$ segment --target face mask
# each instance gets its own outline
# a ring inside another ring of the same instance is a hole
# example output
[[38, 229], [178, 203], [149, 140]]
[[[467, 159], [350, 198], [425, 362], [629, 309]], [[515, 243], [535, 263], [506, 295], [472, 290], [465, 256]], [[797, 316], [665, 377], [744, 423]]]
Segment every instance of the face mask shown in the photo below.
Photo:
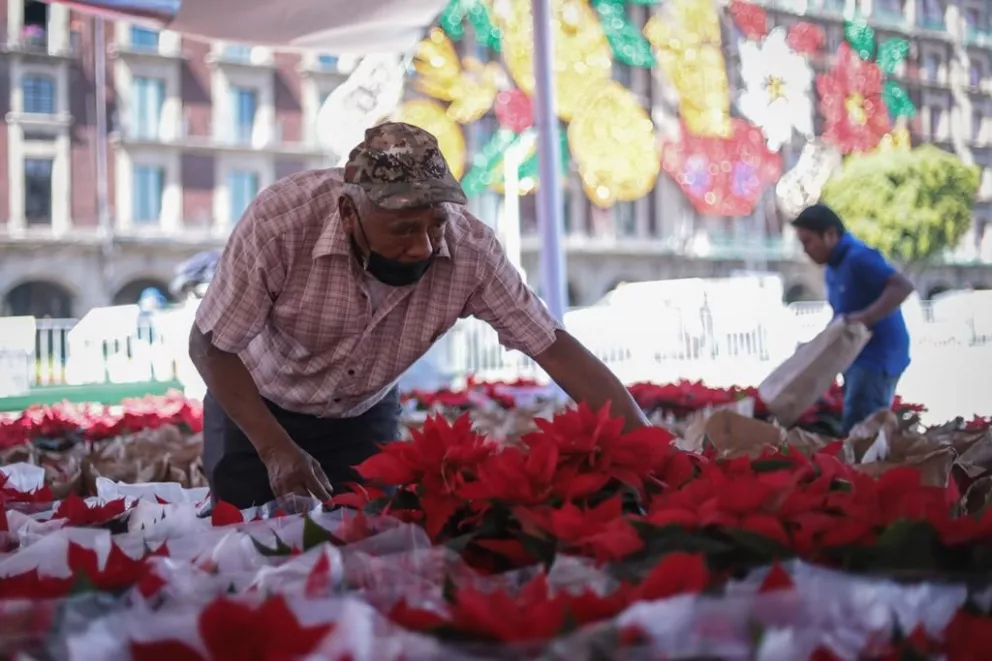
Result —
[[369, 248], [369, 253], [363, 264], [365, 270], [376, 279], [384, 284], [395, 287], [401, 287], [413, 284], [420, 280], [431, 266], [434, 258], [433, 254], [425, 259], [412, 262], [403, 262], [387, 258], [372, 249], [360, 217], [356, 214], [359, 227], [366, 244]]

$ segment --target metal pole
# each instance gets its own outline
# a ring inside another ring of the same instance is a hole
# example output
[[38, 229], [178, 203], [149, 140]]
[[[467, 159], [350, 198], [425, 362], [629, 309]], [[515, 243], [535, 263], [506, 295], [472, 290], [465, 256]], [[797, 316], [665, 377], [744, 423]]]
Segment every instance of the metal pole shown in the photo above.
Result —
[[533, 0], [534, 65], [535, 69], [535, 122], [538, 133], [539, 185], [537, 192], [538, 219], [541, 236], [541, 280], [544, 299], [550, 311], [559, 321], [563, 321], [567, 302], [567, 288], [565, 258], [562, 245], [563, 225], [563, 199], [559, 176], [560, 150], [559, 126], [555, 106], [555, 93], [553, 63], [553, 14], [550, 8], [550, 0]]
[[106, 87], [106, 44], [104, 19], [98, 16], [95, 20], [94, 33], [94, 62], [96, 142], [96, 194], [98, 221], [101, 238], [101, 247], [104, 260], [104, 278], [109, 280], [111, 265], [111, 254], [113, 246], [113, 230], [108, 208], [107, 147], [108, 132], [107, 126]]
[[519, 168], [522, 160], [519, 146], [513, 144], [504, 154], [503, 166], [504, 174], [504, 193], [502, 221], [499, 233], [502, 238], [505, 251], [509, 260], [522, 273], [522, 266], [520, 236], [519, 181]]

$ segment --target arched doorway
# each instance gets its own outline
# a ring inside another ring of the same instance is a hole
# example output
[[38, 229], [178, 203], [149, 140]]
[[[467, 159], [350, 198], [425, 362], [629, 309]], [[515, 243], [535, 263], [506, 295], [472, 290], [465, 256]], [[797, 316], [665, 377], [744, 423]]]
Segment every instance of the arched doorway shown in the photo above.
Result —
[[2, 314], [10, 316], [32, 316], [38, 318], [49, 318], [64, 319], [73, 317], [73, 295], [61, 285], [48, 281], [29, 281], [21, 284], [8, 291], [3, 301]]
[[122, 287], [113, 297], [113, 305], [130, 305], [137, 304], [143, 291], [150, 288], [157, 289], [170, 303], [174, 300], [169, 292], [167, 284], [159, 280], [148, 278], [142, 278], [130, 282]]

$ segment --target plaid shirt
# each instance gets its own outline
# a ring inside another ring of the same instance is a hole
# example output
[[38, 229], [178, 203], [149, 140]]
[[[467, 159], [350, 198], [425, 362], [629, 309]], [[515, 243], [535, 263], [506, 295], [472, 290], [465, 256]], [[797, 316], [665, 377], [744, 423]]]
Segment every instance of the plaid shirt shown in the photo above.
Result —
[[373, 311], [364, 273], [354, 255], [336, 209], [342, 186], [341, 169], [306, 171], [276, 182], [254, 200], [233, 232], [197, 314], [196, 323], [202, 333], [212, 333], [212, 344], [221, 350], [240, 354], [263, 397], [291, 411], [325, 417], [352, 417], [362, 414], [383, 398], [400, 376], [461, 318], [472, 315], [492, 325], [504, 346], [534, 356], [550, 348], [560, 327], [506, 257], [492, 229], [465, 211], [449, 219], [433, 265], [417, 284], [391, 290]]

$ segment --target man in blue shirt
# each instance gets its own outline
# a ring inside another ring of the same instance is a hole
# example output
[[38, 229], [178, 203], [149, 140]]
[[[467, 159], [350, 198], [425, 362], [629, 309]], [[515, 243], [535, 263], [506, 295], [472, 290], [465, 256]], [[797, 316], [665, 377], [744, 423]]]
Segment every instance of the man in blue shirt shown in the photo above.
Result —
[[913, 291], [913, 285], [876, 250], [869, 247], [847, 232], [843, 223], [836, 213], [826, 205], [817, 204], [803, 210], [792, 223], [807, 255], [816, 263], [826, 266], [825, 274], [828, 299], [835, 316], [841, 316], [849, 323], [862, 323], [872, 331], [872, 337], [854, 363], [844, 374], [845, 399], [844, 404], [843, 431], [846, 435], [854, 426], [879, 410], [891, 407], [899, 379], [910, 363], [909, 349], [910, 339], [900, 307]]

